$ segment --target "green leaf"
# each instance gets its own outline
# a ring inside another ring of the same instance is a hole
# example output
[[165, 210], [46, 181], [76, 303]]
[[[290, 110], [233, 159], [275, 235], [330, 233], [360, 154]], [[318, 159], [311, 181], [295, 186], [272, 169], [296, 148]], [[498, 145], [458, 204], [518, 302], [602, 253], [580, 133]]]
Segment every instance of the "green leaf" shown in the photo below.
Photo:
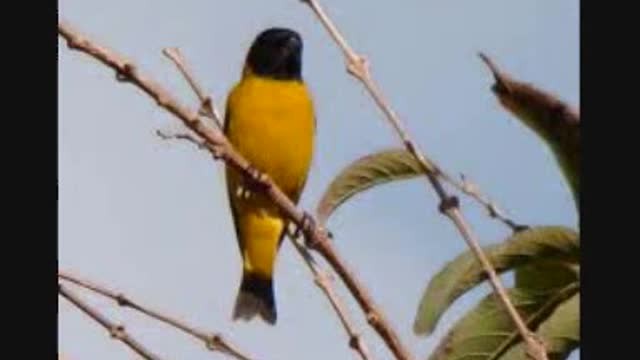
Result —
[[523, 122], [526, 126], [535, 132], [551, 149], [554, 154], [562, 172], [571, 189], [577, 206], [579, 206], [580, 148], [580, 120], [578, 111], [563, 102], [553, 95], [539, 89], [530, 84], [515, 80], [496, 66], [485, 54], [479, 54], [492, 72], [495, 80], [492, 90], [504, 107]]
[[[507, 312], [492, 293], [486, 297], [473, 309], [457, 322], [430, 356], [428, 360], [449, 360], [467, 358], [479, 360], [500, 360], [507, 351], [521, 340], [519, 334]], [[543, 292], [539, 291], [533, 292], [516, 288], [507, 290], [510, 298], [523, 319], [530, 328], [535, 328], [552, 313], [555, 308], [564, 301], [579, 291], [578, 282], [573, 282], [563, 288], [549, 289]]]
[[543, 259], [539, 259], [529, 265], [519, 267], [515, 272], [515, 287], [526, 289], [529, 291], [536, 291], [565, 286], [567, 284], [574, 281], [579, 281], [579, 264], [570, 262], [566, 262]]
[[408, 151], [401, 149], [388, 149], [365, 156], [353, 162], [343, 169], [331, 183], [320, 200], [317, 209], [317, 218], [320, 223], [325, 223], [329, 216], [342, 204], [351, 197], [376, 185], [387, 183], [393, 181], [406, 179], [418, 176], [422, 174], [420, 165]]
[[[580, 340], [580, 294], [577, 293], [558, 306], [555, 310], [539, 327], [536, 332], [543, 339], [550, 360], [564, 360], [579, 346]], [[499, 360], [526, 360], [523, 344], [521, 343], [513, 347]]]
[[[482, 248], [498, 273], [541, 260], [577, 264], [579, 260], [579, 244], [578, 235], [574, 230], [560, 226], [541, 226], [522, 231], [513, 235], [504, 242]], [[466, 251], [448, 264], [437, 274], [432, 278], [423, 295], [419, 305], [413, 327], [414, 332], [419, 335], [428, 335], [433, 331], [439, 319], [446, 309], [460, 296], [486, 279], [486, 274], [475, 257], [470, 251]]]

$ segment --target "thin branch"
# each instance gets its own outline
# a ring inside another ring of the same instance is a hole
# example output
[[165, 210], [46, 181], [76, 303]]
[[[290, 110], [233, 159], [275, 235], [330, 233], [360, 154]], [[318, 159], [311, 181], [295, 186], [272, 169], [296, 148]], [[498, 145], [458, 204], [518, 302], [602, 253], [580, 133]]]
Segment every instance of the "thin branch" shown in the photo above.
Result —
[[369, 323], [379, 334], [398, 359], [410, 359], [409, 353], [399, 340], [390, 324], [376, 306], [368, 293], [347, 267], [336, 251], [325, 229], [319, 227], [310, 215], [297, 207], [273, 182], [267, 175], [258, 172], [237, 152], [218, 128], [209, 127], [200, 119], [199, 115], [183, 106], [168, 92], [153, 80], [141, 74], [130, 61], [93, 42], [73, 29], [63, 21], [58, 22], [58, 33], [66, 40], [69, 47], [87, 54], [116, 71], [118, 80], [134, 84], [155, 100], [157, 104], [177, 117], [189, 128], [208, 143], [208, 149], [217, 157], [252, 183], [254, 187], [268, 196], [293, 223], [297, 225], [306, 238], [308, 246], [321, 254], [338, 274], [365, 313]]
[[518, 232], [528, 229], [528, 225], [518, 223], [506, 215], [498, 206], [494, 201], [490, 200], [487, 196], [483, 195], [478, 185], [472, 182], [462, 173], [459, 181], [445, 172], [441, 168], [438, 171], [440, 177], [452, 186], [458, 190], [474, 199], [485, 208], [489, 216], [490, 217], [498, 220], [508, 227], [514, 232]]
[[406, 148], [416, 159], [420, 163], [424, 173], [440, 199], [441, 203], [439, 207], [441, 212], [451, 220], [475, 255], [489, 277], [490, 283], [527, 344], [527, 353], [536, 360], [546, 360], [547, 356], [543, 345], [527, 327], [509, 298], [502, 284], [493, 267], [483, 252], [476, 237], [472, 232], [460, 212], [458, 199], [448, 194], [440, 181], [442, 173], [416, 146], [396, 114], [391, 108], [371, 75], [367, 60], [353, 50], [321, 7], [317, 0], [302, 0], [302, 2], [309, 6], [342, 51], [347, 62], [347, 71], [362, 83], [392, 126]]
[[124, 343], [143, 358], [149, 360], [160, 360], [160, 358], [153, 354], [142, 345], [130, 336], [122, 325], [117, 325], [109, 320], [99, 312], [87, 304], [59, 283], [58, 286], [58, 292], [61, 295], [82, 311], [101, 325], [108, 331], [111, 337]]
[[329, 274], [316, 263], [312, 256], [305, 247], [292, 237], [289, 237], [297, 250], [313, 274], [316, 285], [323, 291], [331, 303], [349, 337], [349, 346], [360, 355], [363, 360], [368, 360], [372, 359], [369, 351], [361, 336], [357, 331], [354, 325], [350, 319], [344, 305], [334, 290], [331, 286], [331, 280]]
[[203, 89], [199, 85], [186, 64], [186, 60], [177, 47], [167, 48], [163, 49], [163, 54], [173, 62], [196, 94], [200, 101], [201, 105], [199, 113], [212, 119], [221, 130], [223, 127], [221, 117], [219, 113], [213, 104], [212, 98], [205, 93]]
[[125, 295], [114, 291], [86, 280], [81, 279], [66, 272], [58, 270], [58, 278], [65, 280], [115, 301], [120, 306], [130, 308], [158, 321], [162, 322], [175, 328], [204, 342], [208, 350], [213, 351], [218, 351], [229, 355], [239, 360], [251, 360], [251, 358], [229, 343], [221, 334], [217, 333], [208, 334], [189, 325], [177, 319], [159, 312], [132, 300]]
[[168, 133], [161, 130], [156, 130], [156, 135], [162, 139], [167, 141], [172, 140], [184, 140], [189, 142], [193, 144], [200, 149], [208, 149], [208, 144], [205, 142], [198, 139], [191, 134], [187, 133]]

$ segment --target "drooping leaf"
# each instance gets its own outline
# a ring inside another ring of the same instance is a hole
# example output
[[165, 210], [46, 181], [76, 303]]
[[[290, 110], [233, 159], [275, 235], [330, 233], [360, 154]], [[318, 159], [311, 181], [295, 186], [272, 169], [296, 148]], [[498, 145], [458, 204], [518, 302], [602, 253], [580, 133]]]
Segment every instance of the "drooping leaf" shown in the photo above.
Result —
[[[541, 226], [522, 231], [513, 235], [504, 242], [482, 248], [498, 273], [541, 260], [573, 263], [578, 264], [579, 248], [578, 234], [574, 230], [560, 226]], [[466, 251], [448, 264], [437, 274], [432, 278], [421, 299], [413, 325], [414, 332], [419, 335], [427, 335], [432, 332], [442, 314], [456, 299], [467, 291], [486, 279], [486, 274], [475, 257], [470, 251]]]
[[515, 285], [517, 288], [526, 289], [529, 291], [537, 291], [555, 288], [564, 286], [570, 282], [579, 281], [580, 277], [579, 270], [579, 264], [574, 262], [566, 262], [543, 259], [539, 259], [528, 265], [522, 266], [515, 270]]
[[[549, 360], [564, 360], [579, 346], [580, 340], [580, 294], [576, 293], [572, 297], [556, 307], [555, 311], [540, 325], [536, 332], [543, 340], [548, 354]], [[499, 360], [527, 360], [524, 354], [524, 344], [521, 343], [513, 347]]]
[[579, 112], [563, 102], [553, 95], [539, 89], [530, 84], [516, 80], [502, 71], [485, 54], [479, 54], [493, 74], [495, 81], [492, 90], [504, 107], [522, 121], [526, 126], [532, 130], [548, 144], [554, 154], [563, 174], [571, 189], [577, 206], [579, 206], [580, 148], [580, 129]]
[[[521, 340], [518, 332], [510, 317], [496, 297], [492, 292], [456, 323], [430, 356], [428, 360], [449, 360], [467, 358], [478, 360], [499, 360], [511, 348], [518, 344]], [[508, 293], [514, 305], [529, 328], [535, 328], [552, 314], [555, 308], [574, 294], [579, 290], [579, 286], [574, 282], [562, 288], [549, 289], [545, 291], [530, 292], [525, 289], [511, 288]]]
[[422, 174], [420, 165], [409, 152], [403, 149], [388, 149], [365, 156], [353, 162], [344, 168], [331, 183], [320, 200], [317, 209], [317, 217], [319, 222], [324, 223], [332, 213], [336, 209], [348, 199], [376, 185], [415, 177]]

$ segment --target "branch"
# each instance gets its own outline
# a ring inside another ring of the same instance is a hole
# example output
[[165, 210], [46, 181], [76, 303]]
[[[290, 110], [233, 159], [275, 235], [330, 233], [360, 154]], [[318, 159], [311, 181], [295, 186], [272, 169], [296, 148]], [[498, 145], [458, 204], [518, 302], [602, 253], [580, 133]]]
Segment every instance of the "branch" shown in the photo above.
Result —
[[161, 130], [156, 130], [156, 135], [162, 139], [167, 141], [172, 140], [184, 140], [189, 142], [196, 146], [199, 149], [208, 149], [208, 145], [206, 142], [199, 140], [191, 134], [187, 133], [168, 133]]
[[293, 237], [289, 237], [297, 250], [313, 274], [316, 285], [323, 291], [331, 303], [349, 337], [349, 346], [360, 355], [363, 360], [368, 360], [372, 359], [368, 349], [361, 336], [357, 331], [349, 318], [345, 307], [336, 293], [331, 286], [330, 278], [329, 274], [318, 265], [305, 247], [296, 241]]
[[494, 201], [490, 200], [487, 196], [483, 195], [478, 186], [478, 185], [468, 180], [468, 178], [462, 173], [460, 182], [439, 168], [438, 172], [441, 178], [458, 190], [471, 197], [484, 207], [490, 217], [498, 220], [511, 229], [514, 233], [528, 229], [528, 225], [517, 223], [503, 212]]
[[109, 320], [102, 314], [85, 303], [59, 283], [58, 286], [58, 292], [61, 295], [82, 311], [101, 325], [108, 331], [112, 338], [121, 341], [145, 359], [150, 360], [160, 360], [160, 358], [153, 354], [142, 345], [128, 335], [123, 325], [116, 325]]
[[226, 341], [222, 335], [218, 333], [208, 334], [192, 327], [179, 320], [163, 314], [131, 300], [125, 295], [111, 290], [104, 287], [85, 280], [80, 279], [63, 271], [58, 271], [58, 278], [70, 282], [114, 301], [120, 306], [130, 308], [139, 312], [149, 317], [169, 325], [204, 342], [208, 350], [213, 351], [218, 351], [229, 355], [239, 360], [251, 360], [251, 358]]
[[298, 228], [305, 236], [308, 245], [323, 256], [339, 275], [364, 312], [370, 325], [375, 329], [398, 359], [405, 360], [410, 358], [408, 351], [400, 342], [394, 330], [374, 304], [373, 300], [365, 289], [355, 278], [342, 259], [338, 255], [325, 230], [319, 227], [309, 214], [299, 209], [273, 182], [267, 175], [257, 172], [232, 146], [218, 128], [207, 127], [197, 114], [181, 105], [173, 96], [157, 83], [139, 73], [131, 62], [105, 48], [94, 43], [70, 27], [63, 21], [58, 22], [58, 32], [67, 42], [69, 48], [83, 52], [116, 71], [116, 78], [120, 81], [131, 82], [156, 101], [158, 105], [171, 113], [181, 120], [183, 124], [207, 142], [208, 148], [216, 158], [221, 159], [229, 166], [253, 183], [254, 187], [263, 191]]
[[219, 129], [223, 128], [222, 122], [219, 113], [213, 105], [211, 97], [206, 95], [203, 89], [199, 85], [187, 67], [186, 62], [179, 49], [174, 47], [175, 48], [167, 48], [163, 49], [163, 54], [173, 62], [196, 94], [201, 103], [199, 113], [212, 119]]
[[452, 221], [488, 275], [491, 285], [509, 314], [527, 345], [527, 353], [536, 360], [546, 360], [547, 356], [543, 345], [527, 327], [509, 298], [494, 269], [480, 247], [477, 239], [464, 219], [459, 208], [459, 200], [454, 196], [449, 195], [441, 184], [442, 173], [436, 165], [421, 152], [411, 138], [396, 114], [391, 108], [377, 85], [372, 78], [367, 60], [353, 50], [321, 7], [317, 0], [301, 0], [308, 5], [342, 51], [347, 63], [347, 72], [362, 83], [392, 126], [407, 150], [411, 153], [420, 164], [424, 173], [440, 199], [439, 210]]
[[[363, 360], [370, 360], [371, 356], [362, 338], [355, 329], [348, 316], [345, 307], [333, 289], [331, 288], [329, 274], [320, 267], [306, 248], [297, 242], [295, 234], [289, 234], [288, 238], [291, 240], [294, 246], [314, 276], [315, 283], [325, 294], [339, 318], [349, 338], [349, 346], [360, 355]], [[166, 49], [163, 51], [174, 63], [181, 71], [186, 80], [190, 83], [194, 83], [194, 79], [190, 75], [184, 68], [184, 58], [181, 56], [178, 48], [172, 48], [170, 51]], [[189, 134], [182, 134], [168, 135], [157, 130], [158, 135], [165, 140], [175, 139], [188, 141], [194, 144], [201, 149], [207, 149], [206, 142], [199, 141]], [[216, 122], [220, 119], [216, 108], [212, 104], [211, 98], [209, 97], [210, 113], [214, 115]], [[200, 96], [203, 91], [196, 86], [192, 86], [193, 90]]]

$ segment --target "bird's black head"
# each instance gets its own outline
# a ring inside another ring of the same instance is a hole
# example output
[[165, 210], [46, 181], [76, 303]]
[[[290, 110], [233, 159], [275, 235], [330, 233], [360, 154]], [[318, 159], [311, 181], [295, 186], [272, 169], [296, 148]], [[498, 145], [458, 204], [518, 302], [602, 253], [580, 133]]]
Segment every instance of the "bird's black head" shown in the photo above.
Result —
[[270, 28], [260, 33], [254, 41], [249, 51], [246, 61], [246, 65], [255, 74], [267, 77], [284, 80], [301, 80], [302, 54], [303, 43], [299, 34], [292, 30], [284, 28]]

